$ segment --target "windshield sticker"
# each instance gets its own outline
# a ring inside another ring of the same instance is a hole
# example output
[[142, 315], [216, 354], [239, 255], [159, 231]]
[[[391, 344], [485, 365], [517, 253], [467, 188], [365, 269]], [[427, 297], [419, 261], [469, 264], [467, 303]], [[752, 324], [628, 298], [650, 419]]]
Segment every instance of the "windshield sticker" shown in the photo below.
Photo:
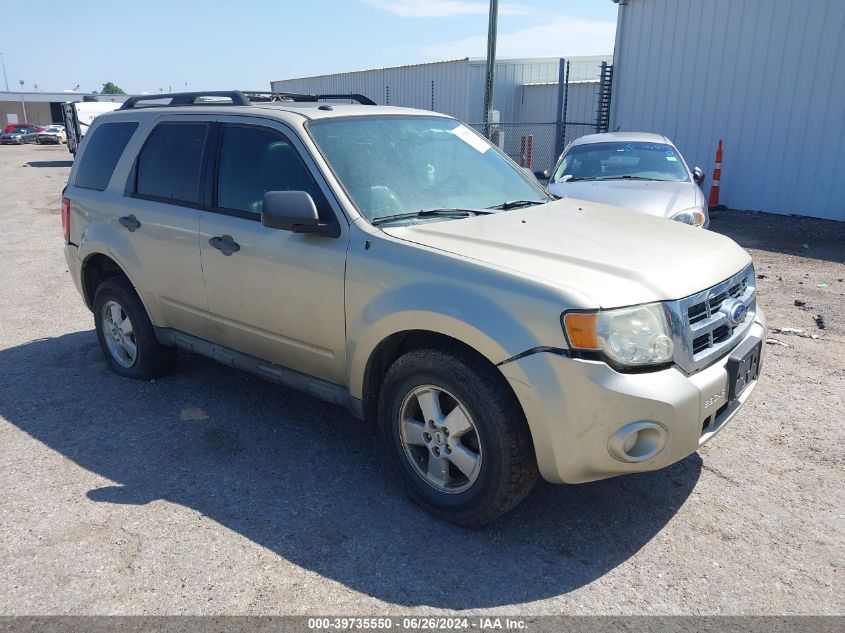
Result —
[[480, 153], [484, 153], [490, 149], [490, 147], [485, 141], [462, 124], [451, 130], [451, 133], [455, 135]]
[[671, 156], [667, 155], [666, 158], [667, 161], [672, 162], [677, 162], [677, 160], [678, 160], [676, 156]]

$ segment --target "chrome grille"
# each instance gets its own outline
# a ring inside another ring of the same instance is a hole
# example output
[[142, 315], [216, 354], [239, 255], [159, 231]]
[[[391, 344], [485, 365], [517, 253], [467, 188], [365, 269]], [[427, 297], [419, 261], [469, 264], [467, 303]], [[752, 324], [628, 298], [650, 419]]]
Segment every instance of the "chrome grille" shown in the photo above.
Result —
[[[674, 360], [685, 371], [692, 373], [704, 368], [727, 352], [743, 337], [752, 325], [756, 311], [756, 286], [753, 264], [749, 264], [745, 269], [728, 279], [704, 291], [669, 304], [673, 342], [675, 347]], [[721, 308], [730, 300], [739, 300], [747, 307], [747, 314], [742, 322], [734, 326]]]

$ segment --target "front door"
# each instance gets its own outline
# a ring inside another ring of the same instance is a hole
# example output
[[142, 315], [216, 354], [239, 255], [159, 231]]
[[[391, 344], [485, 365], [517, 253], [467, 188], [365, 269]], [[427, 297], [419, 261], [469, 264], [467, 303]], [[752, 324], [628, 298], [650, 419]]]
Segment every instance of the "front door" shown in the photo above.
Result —
[[[225, 346], [340, 385], [346, 383], [345, 352], [344, 276], [349, 226], [329, 191], [297, 137], [281, 124], [245, 117], [222, 117], [212, 198], [212, 210], [203, 212], [200, 224], [200, 250], [210, 317], [208, 322], [211, 340]], [[313, 196], [323, 222], [337, 223], [336, 237], [300, 234], [265, 227], [260, 223], [261, 202], [266, 191], [305, 190]]]

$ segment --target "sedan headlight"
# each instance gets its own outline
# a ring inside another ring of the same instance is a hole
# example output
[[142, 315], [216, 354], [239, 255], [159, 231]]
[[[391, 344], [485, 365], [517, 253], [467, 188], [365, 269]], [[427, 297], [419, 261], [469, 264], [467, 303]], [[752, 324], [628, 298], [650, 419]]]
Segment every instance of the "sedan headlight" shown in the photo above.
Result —
[[703, 226], [706, 222], [707, 218], [706, 214], [701, 208], [690, 208], [674, 213], [671, 217], [672, 220], [699, 227]]
[[578, 350], [599, 352], [612, 364], [628, 367], [638, 367], [663, 364], [673, 360], [673, 345], [667, 320], [662, 304], [656, 303], [635, 307], [593, 312], [566, 313], [563, 317], [563, 325], [570, 347]]

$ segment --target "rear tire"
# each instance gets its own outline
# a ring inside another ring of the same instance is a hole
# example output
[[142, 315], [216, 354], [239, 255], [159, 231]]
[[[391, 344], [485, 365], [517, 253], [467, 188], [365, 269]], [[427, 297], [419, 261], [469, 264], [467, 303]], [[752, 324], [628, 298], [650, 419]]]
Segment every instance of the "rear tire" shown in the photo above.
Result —
[[124, 377], [141, 380], [147, 380], [165, 375], [172, 369], [176, 352], [175, 348], [161, 345], [156, 338], [153, 326], [140, 299], [129, 281], [122, 277], [112, 277], [102, 282], [96, 289], [93, 305], [96, 331], [100, 347], [111, 370]]
[[474, 527], [493, 522], [521, 502], [532, 490], [538, 475], [532, 440], [521, 407], [497, 370], [480, 357], [450, 349], [419, 349], [401, 356], [388, 371], [380, 391], [378, 424], [384, 451], [411, 498], [431, 513], [447, 521], [466, 527]]

